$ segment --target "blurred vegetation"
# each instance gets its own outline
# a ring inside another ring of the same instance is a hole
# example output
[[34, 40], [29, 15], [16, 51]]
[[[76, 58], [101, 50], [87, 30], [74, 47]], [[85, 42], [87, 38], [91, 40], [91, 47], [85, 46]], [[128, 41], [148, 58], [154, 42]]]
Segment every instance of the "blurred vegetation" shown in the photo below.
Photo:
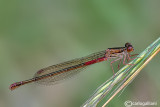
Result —
[[[11, 1], [5, 0], [1, 0], [0, 3], [0, 106], [3, 107], [78, 107], [85, 102], [97, 87], [111, 76], [113, 75], [109, 62], [103, 62], [92, 66], [85, 70], [74, 78], [67, 80], [63, 83], [51, 86], [38, 86], [34, 84], [24, 86], [12, 92], [8, 88], [11, 83], [31, 78], [36, 71], [44, 67], [62, 62], [87, 55], [91, 53], [103, 50], [109, 47], [123, 46], [127, 42], [131, 42], [135, 49], [134, 53], [138, 53], [142, 51], [151, 43], [159, 37], [160, 33], [160, 0], [135, 0], [129, 1], [125, 0], [119, 1], [91, 0], [93, 1], [79, 0], [15, 0]], [[159, 67], [160, 59], [158, 54], [145, 68], [140, 74], [126, 89], [121, 96], [112, 100], [109, 105], [113, 107], [124, 106], [124, 102], [127, 100], [136, 101], [155, 101], [159, 104], [160, 93], [159, 74]], [[116, 69], [116, 63], [114, 68]]]

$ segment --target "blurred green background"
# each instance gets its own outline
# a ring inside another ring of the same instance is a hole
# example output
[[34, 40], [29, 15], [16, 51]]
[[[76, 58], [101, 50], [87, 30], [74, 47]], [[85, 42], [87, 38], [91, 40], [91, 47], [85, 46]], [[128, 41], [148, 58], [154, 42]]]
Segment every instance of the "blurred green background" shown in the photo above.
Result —
[[[84, 103], [92, 94], [96, 88], [106, 81], [109, 77], [113, 75], [109, 61], [90, 66], [78, 75], [59, 84], [50, 86], [44, 86], [33, 84], [29, 84], [19, 88], [11, 92], [9, 89], [9, 85], [17, 81], [25, 80], [31, 78], [37, 70], [55, 64], [76, 58], [82, 57], [92, 53], [106, 49], [110, 47], [124, 46], [126, 42], [132, 43], [135, 49], [135, 53], [139, 53], [160, 36], [160, 0], [130, 0], [132, 1], [124, 0], [120, 1], [98, 0], [9, 0], [0, 0], [0, 107], [78, 107]], [[124, 107], [124, 103], [126, 100], [137, 101], [153, 101], [157, 102], [159, 107], [160, 99], [159, 68], [160, 58], [158, 54], [142, 71], [137, 77], [125, 90], [121, 95], [114, 98], [108, 105], [112, 107]], [[99, 105], [100, 106], [105, 102], [105, 98]], [[113, 67], [116, 69], [117, 62]]]

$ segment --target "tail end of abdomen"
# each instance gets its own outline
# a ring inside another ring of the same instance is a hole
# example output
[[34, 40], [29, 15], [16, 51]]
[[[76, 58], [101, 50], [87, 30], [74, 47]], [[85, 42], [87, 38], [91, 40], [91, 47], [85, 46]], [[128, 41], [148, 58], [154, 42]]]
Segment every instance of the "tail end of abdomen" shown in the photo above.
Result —
[[18, 82], [11, 84], [9, 88], [11, 91], [14, 90], [19, 87], [23, 85], [23, 82]]

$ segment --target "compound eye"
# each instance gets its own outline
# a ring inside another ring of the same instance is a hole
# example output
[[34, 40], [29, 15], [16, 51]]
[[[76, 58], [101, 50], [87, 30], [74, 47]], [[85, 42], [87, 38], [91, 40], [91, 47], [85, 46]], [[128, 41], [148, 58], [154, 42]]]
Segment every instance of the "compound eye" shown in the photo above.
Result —
[[134, 50], [132, 46], [130, 46], [127, 48], [127, 52], [132, 52]]
[[127, 47], [132, 44], [129, 43], [127, 43], [126, 42], [125, 47]]

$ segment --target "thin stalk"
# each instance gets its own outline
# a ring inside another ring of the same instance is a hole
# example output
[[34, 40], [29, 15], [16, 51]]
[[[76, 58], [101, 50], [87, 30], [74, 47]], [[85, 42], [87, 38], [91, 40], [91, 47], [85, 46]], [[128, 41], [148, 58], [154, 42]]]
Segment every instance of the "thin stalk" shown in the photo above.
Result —
[[105, 107], [119, 92], [130, 84], [139, 73], [151, 60], [159, 51], [160, 53], [160, 37], [150, 45], [142, 52], [133, 60], [129, 63], [131, 65], [126, 65], [122, 68], [113, 76], [104, 83], [99, 87], [97, 89], [91, 97], [91, 98], [86, 101], [83, 105], [83, 107], [95, 107], [107, 94], [107, 100], [105, 104], [102, 106]]

